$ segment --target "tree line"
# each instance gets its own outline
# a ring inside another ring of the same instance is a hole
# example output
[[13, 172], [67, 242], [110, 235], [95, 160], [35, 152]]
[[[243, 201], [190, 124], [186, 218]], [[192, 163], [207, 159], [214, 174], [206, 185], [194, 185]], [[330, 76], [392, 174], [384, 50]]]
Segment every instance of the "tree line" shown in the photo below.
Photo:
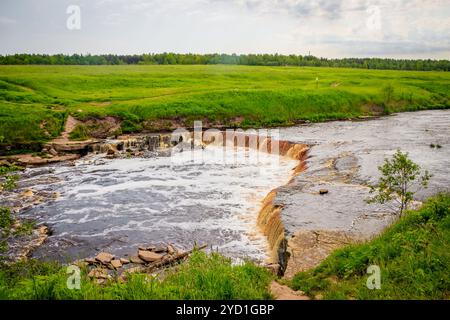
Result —
[[150, 54], [130, 55], [115, 55], [111, 54], [95, 55], [82, 55], [78, 54], [68, 55], [58, 54], [54, 55], [38, 54], [20, 54], [0, 56], [0, 65], [123, 65], [139, 64], [160, 65], [204, 65], [217, 64], [263, 66], [301, 66], [334, 67], [372, 69], [408, 70], [427, 71], [450, 71], [450, 61], [446, 60], [418, 59], [420, 60], [404, 59], [372, 58], [350, 58], [336, 59], [320, 58], [313, 56], [269, 54], [245, 54], [241, 55], [233, 54], [187, 54], [165, 53], [154, 53]]

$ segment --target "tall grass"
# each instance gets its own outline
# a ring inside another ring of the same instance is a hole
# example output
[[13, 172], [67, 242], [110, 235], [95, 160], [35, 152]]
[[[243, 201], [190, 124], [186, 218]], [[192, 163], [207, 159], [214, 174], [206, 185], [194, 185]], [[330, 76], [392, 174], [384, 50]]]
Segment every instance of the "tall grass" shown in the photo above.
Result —
[[33, 260], [0, 267], [0, 299], [115, 299], [126, 300], [157, 299], [251, 299], [269, 299], [268, 284], [272, 277], [265, 269], [248, 262], [241, 265], [232, 265], [231, 261], [216, 253], [208, 254], [197, 251], [192, 254], [188, 261], [171, 270], [165, 272], [162, 280], [148, 275], [140, 274], [133, 274], [125, 284], [115, 280], [110, 280], [106, 285], [102, 286], [96, 284], [87, 278], [85, 269], [82, 274], [81, 290], [67, 288], [67, 279], [66, 268], [55, 263], [44, 263]]

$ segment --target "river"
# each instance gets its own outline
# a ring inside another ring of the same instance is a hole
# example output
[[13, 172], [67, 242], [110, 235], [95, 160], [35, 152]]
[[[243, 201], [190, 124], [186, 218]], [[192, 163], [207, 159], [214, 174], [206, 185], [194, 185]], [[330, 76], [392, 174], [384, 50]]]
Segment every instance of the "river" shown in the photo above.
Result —
[[[361, 233], [374, 234], [386, 226], [385, 209], [364, 203], [364, 198], [367, 194], [367, 183], [376, 181], [378, 174], [377, 166], [399, 148], [410, 153], [411, 158], [433, 174], [429, 189], [418, 193], [419, 201], [441, 190], [450, 190], [450, 110], [437, 110], [400, 114], [363, 121], [339, 121], [279, 128], [280, 139], [311, 144], [306, 170], [286, 185], [296, 164], [294, 160], [267, 154], [260, 156], [260, 162], [249, 161], [254, 151], [243, 149], [226, 156], [234, 159], [226, 164], [213, 161], [194, 163], [181, 153], [175, 156], [159, 155], [147, 158], [107, 159], [96, 154], [79, 159], [74, 166], [54, 165], [52, 172], [38, 173], [39, 168], [27, 169], [22, 183], [33, 185], [33, 179], [41, 181], [43, 177], [56, 177], [59, 181], [32, 186], [38, 190], [59, 191], [60, 197], [54, 201], [36, 206], [23, 213], [24, 217], [32, 217], [50, 226], [52, 233], [45, 243], [33, 253], [35, 257], [65, 261], [92, 256], [102, 249], [117, 254], [125, 254], [136, 250], [137, 246], [170, 242], [180, 247], [189, 248], [196, 242], [200, 244], [207, 243], [214, 249], [234, 258], [248, 258], [262, 262], [266, 256], [267, 242], [256, 227], [256, 218], [263, 198], [274, 188], [281, 186], [276, 199], [284, 207], [282, 217], [288, 235], [300, 229], [356, 230]], [[211, 158], [211, 149], [194, 151], [205, 159]], [[320, 199], [316, 191], [325, 187], [331, 192]], [[431, 148], [431, 143], [441, 148]]]

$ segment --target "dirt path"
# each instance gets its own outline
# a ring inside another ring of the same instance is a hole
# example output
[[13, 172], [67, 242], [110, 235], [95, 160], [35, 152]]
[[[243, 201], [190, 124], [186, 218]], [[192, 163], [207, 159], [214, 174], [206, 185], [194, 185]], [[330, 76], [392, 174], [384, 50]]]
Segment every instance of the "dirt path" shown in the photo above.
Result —
[[68, 142], [70, 133], [74, 130], [79, 121], [70, 115], [67, 118], [64, 129], [60, 137], [54, 139], [52, 142]]
[[295, 291], [288, 287], [289, 286], [282, 285], [275, 281], [272, 281], [270, 285], [270, 291], [277, 301], [278, 300], [309, 300], [311, 299], [302, 292], [296, 291]]

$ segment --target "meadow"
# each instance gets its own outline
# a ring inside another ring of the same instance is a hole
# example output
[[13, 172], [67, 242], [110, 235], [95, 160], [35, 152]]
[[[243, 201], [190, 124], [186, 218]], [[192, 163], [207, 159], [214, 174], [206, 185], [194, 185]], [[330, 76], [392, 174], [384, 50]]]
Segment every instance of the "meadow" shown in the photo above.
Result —
[[[66, 117], [69, 113], [82, 120], [113, 116], [121, 119], [120, 133], [170, 130], [178, 126], [191, 126], [194, 120], [202, 120], [210, 127], [267, 127], [292, 125], [301, 121], [318, 121], [353, 118], [370, 115], [435, 108], [449, 108], [450, 76], [448, 72], [400, 71], [305, 67], [286, 67], [215, 65], [133, 65], [111, 66], [0, 66], [0, 151], [14, 153], [31, 150], [39, 151], [43, 143], [59, 135], [63, 129]], [[89, 136], [89, 131], [78, 127], [85, 137]]]

